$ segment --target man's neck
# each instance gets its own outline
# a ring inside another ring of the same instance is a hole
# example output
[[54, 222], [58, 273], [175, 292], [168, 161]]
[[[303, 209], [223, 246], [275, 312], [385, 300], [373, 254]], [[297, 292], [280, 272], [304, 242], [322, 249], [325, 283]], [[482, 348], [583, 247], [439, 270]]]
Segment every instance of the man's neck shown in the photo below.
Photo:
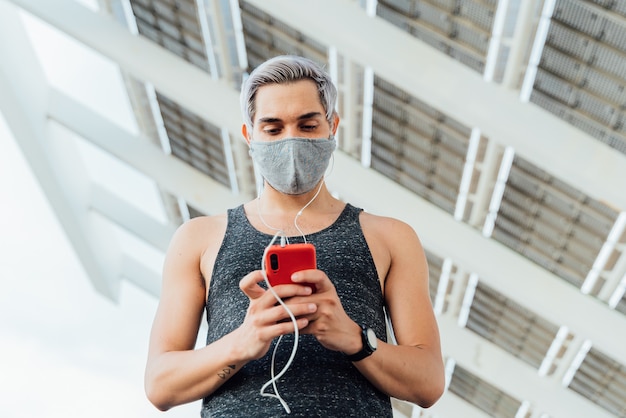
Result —
[[300, 195], [290, 195], [279, 192], [267, 185], [259, 198], [260, 202], [260, 210], [264, 213], [270, 213], [276, 215], [292, 215], [304, 209], [308, 212], [326, 212], [339, 202], [329, 193], [323, 182], [314, 187], [311, 191]]
[[307, 234], [319, 231], [328, 226], [335, 221], [346, 205], [333, 197], [322, 183], [318, 193], [319, 184], [310, 192], [297, 196], [283, 194], [266, 185], [265, 189], [258, 199], [248, 203], [246, 211], [250, 221], [257, 229], [271, 234], [280, 228], [287, 236], [295, 236], [303, 233]]

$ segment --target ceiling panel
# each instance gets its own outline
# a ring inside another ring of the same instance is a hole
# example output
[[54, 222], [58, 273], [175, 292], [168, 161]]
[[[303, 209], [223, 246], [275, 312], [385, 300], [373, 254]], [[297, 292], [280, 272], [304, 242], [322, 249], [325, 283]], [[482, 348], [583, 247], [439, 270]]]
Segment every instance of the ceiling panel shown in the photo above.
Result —
[[377, 15], [444, 53], [456, 59], [477, 71], [482, 73], [485, 67], [486, 59], [496, 7], [496, 3], [492, 1], [438, 1], [380, 0], [377, 4]]
[[626, 66], [622, 64], [626, 58], [626, 22], [622, 10], [615, 6], [618, 2], [611, 2], [572, 0], [558, 0], [555, 5], [530, 100], [583, 130], [609, 146], [626, 154]]
[[559, 326], [551, 323], [541, 318], [518, 303], [504, 296], [494, 289], [479, 282], [476, 287], [466, 323], [467, 328], [502, 348], [511, 354], [537, 369], [539, 369], [559, 330]]
[[375, 169], [450, 213], [454, 213], [468, 148], [471, 129], [462, 125], [411, 96], [401, 89], [376, 76], [374, 84], [374, 95], [372, 119], [372, 147], [371, 166]]
[[[517, 399], [485, 381], [474, 375], [466, 369], [457, 364], [454, 369], [448, 390], [463, 399], [475, 407], [487, 413], [489, 417], [504, 418], [518, 417], [517, 413], [522, 405], [522, 401]], [[521, 418], [525, 418], [528, 415], [521, 415]]]
[[[172, 154], [233, 190], [237, 190], [239, 186], [237, 176], [228, 165], [233, 159], [230, 148], [223, 145], [229, 141], [227, 134], [221, 129], [157, 91], [152, 111], [158, 113], [155, 117], [157, 125], [162, 126], [165, 134], [167, 143], [166, 147]], [[206, 34], [203, 30], [201, 20], [207, 16], [200, 16], [194, 0], [160, 0], [156, 1], [132, 0], [130, 3], [138, 33], [147, 37], [175, 54], [205, 71], [210, 72], [210, 58], [207, 54], [212, 49], [207, 44]], [[249, 165], [239, 171], [251, 171], [253, 167]], [[239, 180], [253, 176], [240, 176]], [[145, 89], [150, 90], [150, 86], [146, 85]]]
[[209, 176], [230, 188], [231, 184], [224, 149], [221, 129], [213, 125], [177, 104], [159, 93], [158, 97], [164, 126], [167, 131], [172, 154], [180, 158]]
[[319, 63], [327, 63], [327, 47], [302, 34], [295, 29], [244, 1], [239, 1], [248, 61], [250, 71], [264, 61], [276, 55], [287, 54], [300, 55], [311, 59]]
[[208, 71], [209, 67], [202, 32], [196, 11], [194, 0], [159, 0], [155, 1], [139, 0], [132, 0], [131, 4], [139, 33], [147, 37], [165, 47], [182, 58]]
[[545, 171], [520, 157], [516, 157], [511, 168], [493, 232], [493, 238], [526, 256], [575, 286], [582, 287], [584, 281], [617, 219], [619, 212], [607, 205], [581, 193], [573, 186], [551, 176]]
[[591, 348], [580, 365], [568, 386], [568, 388], [580, 394], [618, 417], [626, 416], [626, 366], [620, 364], [602, 353], [598, 350]]

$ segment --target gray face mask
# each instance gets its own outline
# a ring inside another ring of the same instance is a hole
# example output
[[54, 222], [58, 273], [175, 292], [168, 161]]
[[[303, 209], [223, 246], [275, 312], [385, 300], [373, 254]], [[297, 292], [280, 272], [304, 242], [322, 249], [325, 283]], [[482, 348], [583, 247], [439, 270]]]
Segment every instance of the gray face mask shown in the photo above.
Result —
[[329, 163], [330, 158], [336, 146], [336, 141], [332, 135], [329, 139], [286, 138], [274, 141], [251, 141], [249, 153], [263, 178], [275, 189], [283, 194], [298, 195], [308, 192], [314, 188], [322, 178]]

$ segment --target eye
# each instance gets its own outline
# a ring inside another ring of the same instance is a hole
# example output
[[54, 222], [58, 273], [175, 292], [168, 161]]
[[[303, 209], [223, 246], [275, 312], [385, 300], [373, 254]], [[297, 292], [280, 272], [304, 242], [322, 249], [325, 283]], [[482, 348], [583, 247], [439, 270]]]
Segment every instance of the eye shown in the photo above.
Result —
[[302, 125], [301, 128], [302, 130], [309, 131], [315, 130], [318, 126], [319, 125], [307, 124], [306, 125]]
[[263, 131], [264, 133], [270, 135], [276, 135], [280, 133], [281, 132], [281, 128], [277, 127], [267, 127], [263, 129]]

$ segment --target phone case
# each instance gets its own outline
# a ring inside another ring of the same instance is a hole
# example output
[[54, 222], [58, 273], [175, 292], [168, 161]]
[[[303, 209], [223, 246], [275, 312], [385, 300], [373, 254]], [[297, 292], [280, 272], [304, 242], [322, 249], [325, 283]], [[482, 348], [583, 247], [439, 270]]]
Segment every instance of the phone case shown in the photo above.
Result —
[[[290, 276], [297, 271], [311, 269], [316, 269], [316, 256], [315, 247], [309, 243], [300, 243], [296, 244], [289, 244], [285, 246], [277, 245], [273, 245], [267, 252], [265, 262], [265, 267], [269, 282], [272, 286], [293, 283]], [[315, 292], [315, 287], [312, 283], [308, 284]]]

